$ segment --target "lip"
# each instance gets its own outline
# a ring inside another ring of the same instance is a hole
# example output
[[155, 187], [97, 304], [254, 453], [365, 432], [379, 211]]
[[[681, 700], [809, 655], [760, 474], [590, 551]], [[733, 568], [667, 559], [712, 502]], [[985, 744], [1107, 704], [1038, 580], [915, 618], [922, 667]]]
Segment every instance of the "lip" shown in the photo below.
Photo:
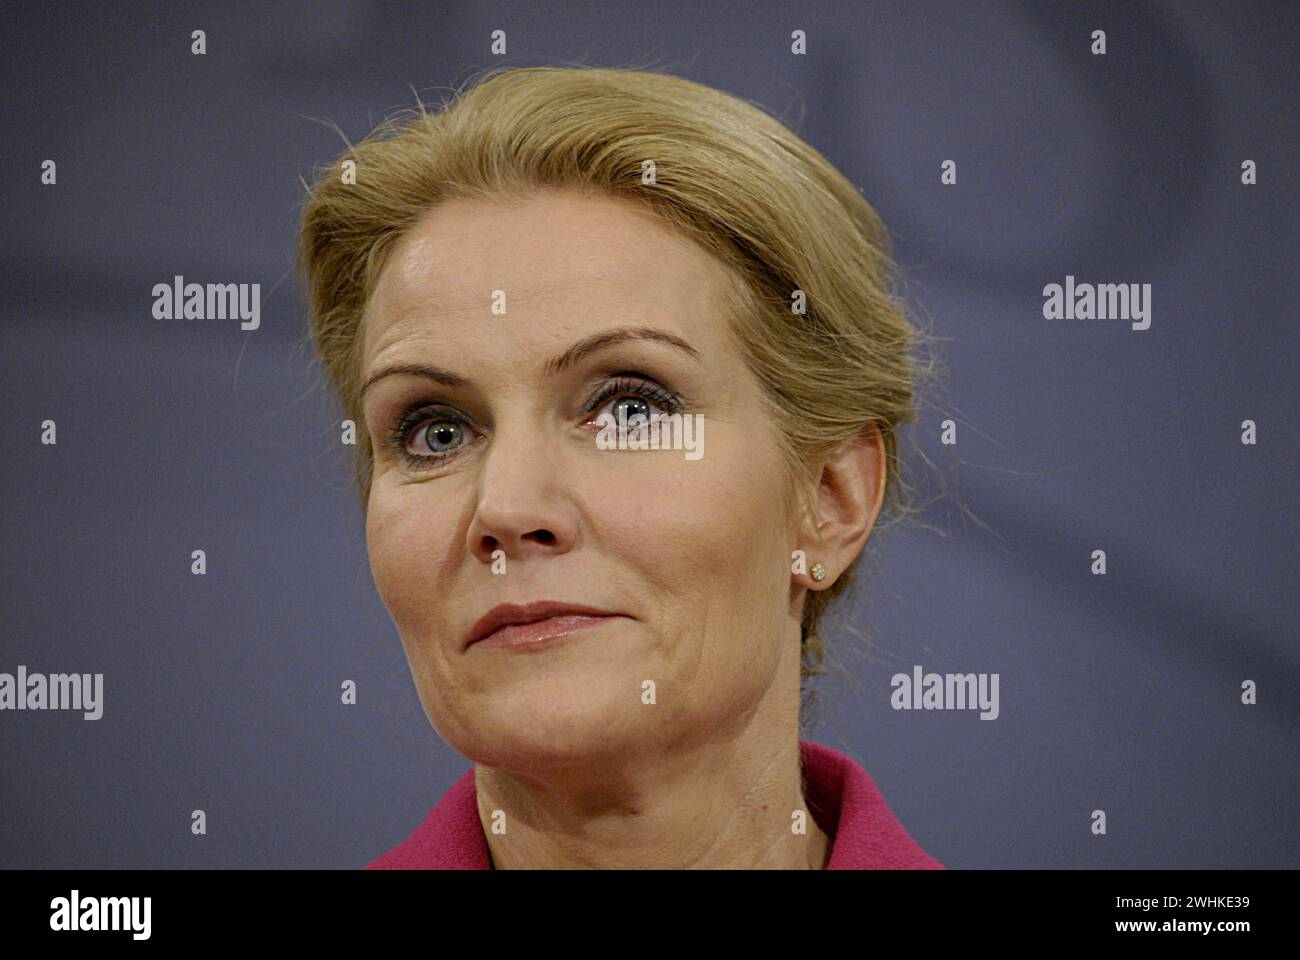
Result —
[[593, 607], [554, 601], [541, 601], [522, 605], [502, 604], [495, 607], [476, 623], [467, 637], [463, 650], [480, 643], [495, 647], [531, 646], [626, 615]]

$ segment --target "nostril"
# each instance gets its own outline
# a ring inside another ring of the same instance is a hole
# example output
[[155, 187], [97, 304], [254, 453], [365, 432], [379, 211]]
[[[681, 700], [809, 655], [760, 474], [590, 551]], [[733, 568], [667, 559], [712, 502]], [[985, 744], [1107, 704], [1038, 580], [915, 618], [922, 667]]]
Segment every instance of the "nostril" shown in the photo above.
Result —
[[551, 545], [555, 543], [556, 539], [555, 535], [551, 532], [547, 530], [537, 530], [527, 535], [525, 539], [533, 539], [544, 545]]

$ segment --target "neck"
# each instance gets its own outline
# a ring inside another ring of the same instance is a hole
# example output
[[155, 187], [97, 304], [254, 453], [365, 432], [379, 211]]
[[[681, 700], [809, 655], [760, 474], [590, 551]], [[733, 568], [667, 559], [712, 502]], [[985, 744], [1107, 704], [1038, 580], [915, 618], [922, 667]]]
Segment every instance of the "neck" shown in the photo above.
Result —
[[791, 684], [779, 678], [741, 730], [698, 740], [680, 740], [620, 752], [612, 765], [606, 752], [601, 764], [523, 773], [476, 764], [475, 775], [480, 819], [496, 869], [543, 868], [736, 868], [823, 869], [829, 857], [832, 843], [811, 814], [802, 791], [798, 727], [798, 675]]

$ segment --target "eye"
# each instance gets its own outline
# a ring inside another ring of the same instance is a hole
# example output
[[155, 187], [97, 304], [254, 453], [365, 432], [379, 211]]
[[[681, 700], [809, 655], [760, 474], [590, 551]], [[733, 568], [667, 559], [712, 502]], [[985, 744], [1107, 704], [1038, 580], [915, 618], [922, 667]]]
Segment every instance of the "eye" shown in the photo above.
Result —
[[605, 384], [587, 406], [590, 423], [606, 412], [618, 422], [631, 423], [634, 417], [641, 416], [648, 420], [656, 413], [671, 414], [678, 411], [682, 403], [677, 396], [655, 383], [639, 376], [635, 378], [620, 377]]
[[406, 411], [388, 434], [388, 441], [391, 447], [403, 456], [408, 467], [419, 469], [438, 464], [455, 456], [459, 449], [472, 443], [477, 433], [463, 417], [450, 411], [416, 407]]
[[627, 395], [614, 400], [611, 405], [611, 411], [617, 422], [623, 422], [632, 423], [634, 417], [641, 417], [643, 421], [648, 422], [652, 414], [652, 403], [638, 396]]
[[421, 428], [416, 435], [417, 440], [423, 440], [434, 453], [445, 453], [455, 449], [465, 442], [465, 429], [461, 424], [448, 420], [434, 420], [426, 427]]

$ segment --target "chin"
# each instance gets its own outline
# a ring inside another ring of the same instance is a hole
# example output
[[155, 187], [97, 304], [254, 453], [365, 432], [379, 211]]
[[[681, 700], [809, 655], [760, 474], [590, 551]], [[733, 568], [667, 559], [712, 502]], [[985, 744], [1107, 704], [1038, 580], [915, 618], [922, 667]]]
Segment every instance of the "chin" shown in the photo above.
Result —
[[654, 713], [659, 707], [641, 703], [639, 683], [594, 678], [590, 673], [579, 675], [556, 675], [519, 680], [487, 695], [468, 709], [457, 712], [464, 718], [455, 731], [449, 730], [442, 737], [461, 754], [486, 766], [523, 771], [546, 767], [607, 761], [652, 738], [659, 725]]

